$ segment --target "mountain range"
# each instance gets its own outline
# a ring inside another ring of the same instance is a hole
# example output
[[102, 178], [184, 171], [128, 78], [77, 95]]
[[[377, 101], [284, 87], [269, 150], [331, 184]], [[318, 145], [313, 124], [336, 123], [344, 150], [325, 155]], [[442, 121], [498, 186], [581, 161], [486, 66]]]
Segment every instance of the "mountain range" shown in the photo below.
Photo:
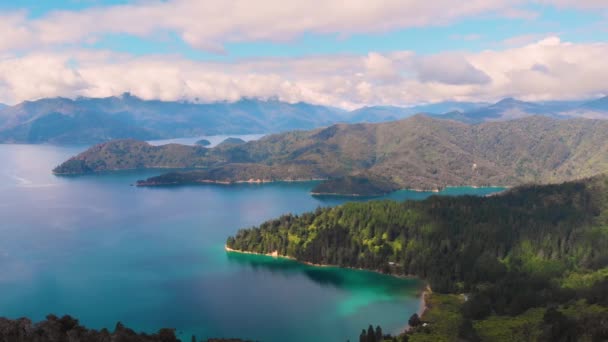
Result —
[[86, 143], [94, 143], [115, 139], [128, 138], [149, 140], [153, 139], [208, 135], [224, 133], [238, 134], [275, 132], [296, 129], [308, 129], [327, 125], [341, 120], [342, 110], [329, 107], [300, 103], [291, 104], [274, 100], [259, 100], [245, 99], [232, 103], [222, 102], [207, 104], [145, 100], [126, 94], [118, 97], [98, 98], [79, 98], [74, 100], [65, 98], [44, 99], [36, 101], [27, 101], [12, 107], [8, 107], [0, 110], [0, 142], [38, 143], [46, 142], [75, 144]]
[[[215, 182], [219, 183], [325, 179], [324, 187], [333, 193], [371, 195], [404, 188], [423, 189], [438, 189], [448, 186], [471, 185], [477, 186], [492, 185], [510, 186], [530, 182], [556, 182], [608, 172], [608, 121], [587, 119], [559, 120], [541, 116], [535, 116], [516, 120], [469, 124], [421, 115], [416, 115], [399, 121], [374, 124], [339, 124], [309, 131], [296, 131], [267, 136], [257, 141], [208, 149], [201, 146], [169, 145], [153, 146], [145, 142], [132, 140], [120, 140], [97, 145], [65, 162], [53, 171], [57, 174], [78, 174], [113, 170], [147, 168], [194, 168], [198, 170], [170, 173], [143, 181], [139, 185], [154, 185]], [[358, 178], [344, 181], [344, 177]]]
[[608, 97], [590, 101], [565, 101], [538, 103], [526, 102], [510, 98], [502, 100], [494, 104], [467, 102], [445, 102], [411, 107], [379, 106], [364, 107], [351, 111], [300, 102], [292, 104], [275, 100], [244, 99], [234, 102], [201, 103], [146, 100], [127, 94], [121, 96], [102, 98], [51, 98], [24, 102], [14, 106], [0, 107], [0, 143], [45, 143], [68, 144], [91, 144], [118, 139], [130, 139], [147, 140], [222, 134], [278, 133], [290, 130], [319, 128], [337, 123], [382, 122], [398, 120], [420, 113], [426, 113], [437, 118], [448, 119], [469, 123], [510, 120], [535, 115], [542, 115], [560, 119], [578, 117], [608, 119]]

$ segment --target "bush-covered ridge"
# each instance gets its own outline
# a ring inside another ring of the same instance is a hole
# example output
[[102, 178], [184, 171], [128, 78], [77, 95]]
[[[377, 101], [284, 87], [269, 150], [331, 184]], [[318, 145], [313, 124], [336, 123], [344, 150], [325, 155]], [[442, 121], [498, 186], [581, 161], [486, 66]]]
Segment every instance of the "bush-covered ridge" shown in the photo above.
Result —
[[228, 239], [227, 244], [229, 248], [262, 253], [275, 252], [307, 262], [385, 270], [389, 262], [399, 265], [398, 273], [418, 275], [429, 280], [435, 290], [452, 291], [469, 290], [476, 282], [496, 280], [512, 263], [521, 262], [523, 269], [536, 272], [560, 273], [566, 269], [579, 270], [595, 270], [608, 265], [608, 177], [600, 176], [595, 178], [556, 185], [518, 187], [497, 196], [482, 198], [474, 196], [450, 197], [435, 196], [423, 201], [350, 203], [334, 208], [319, 209], [314, 212], [301, 215], [289, 215], [264, 223], [258, 228], [239, 231], [237, 235]]
[[[112, 170], [144, 168], [192, 168], [214, 170], [212, 174], [201, 172], [185, 173], [182, 178], [192, 182], [221, 180], [234, 182], [255, 179], [260, 175], [277, 180], [302, 179], [332, 179], [326, 187], [332, 192], [347, 193], [338, 187], [357, 184], [335, 180], [348, 176], [365, 177], [371, 180], [384, 179], [392, 188], [435, 189], [450, 186], [518, 185], [529, 182], [544, 183], [564, 181], [608, 172], [608, 121], [586, 120], [555, 120], [538, 116], [518, 120], [470, 125], [418, 115], [404, 120], [378, 124], [341, 124], [317, 130], [291, 132], [268, 136], [259, 140], [235, 146], [220, 146], [210, 149], [179, 145], [152, 146], [145, 143], [131, 140], [116, 141], [96, 146], [58, 166], [54, 171], [60, 174], [74, 174]], [[238, 165], [240, 179], [229, 178]], [[181, 177], [168, 177], [173, 181]], [[211, 176], [219, 178], [204, 179]]]

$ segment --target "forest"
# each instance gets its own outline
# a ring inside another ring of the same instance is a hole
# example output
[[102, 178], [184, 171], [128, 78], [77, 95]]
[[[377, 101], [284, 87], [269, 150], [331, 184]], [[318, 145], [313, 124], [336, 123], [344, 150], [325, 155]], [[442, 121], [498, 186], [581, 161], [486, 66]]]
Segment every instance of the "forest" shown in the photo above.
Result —
[[[255, 228], [242, 230], [227, 240], [227, 246], [233, 249], [261, 253], [276, 253], [305, 262], [369, 269], [397, 275], [413, 275], [424, 279], [431, 285], [436, 300], [458, 294], [467, 296], [456, 305], [459, 322], [452, 331], [482, 329], [484, 320], [528, 314], [533, 308], [544, 308], [536, 317], [537, 331], [547, 330], [546, 335], [538, 335], [536, 340], [549, 336], [565, 338], [584, 332], [592, 340], [604, 340], [608, 335], [608, 176], [599, 176], [583, 180], [554, 185], [531, 185], [514, 188], [501, 194], [487, 197], [464, 196], [460, 197], [433, 196], [423, 201], [349, 203], [335, 208], [322, 208], [300, 215], [286, 215]], [[580, 305], [576, 313], [587, 312], [585, 316], [567, 315], [567, 306]]]

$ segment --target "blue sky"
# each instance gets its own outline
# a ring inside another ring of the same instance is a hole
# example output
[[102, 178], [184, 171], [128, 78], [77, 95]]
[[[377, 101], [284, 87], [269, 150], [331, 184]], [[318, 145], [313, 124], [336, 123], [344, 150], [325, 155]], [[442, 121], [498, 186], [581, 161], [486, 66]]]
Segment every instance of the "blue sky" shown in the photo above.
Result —
[[[103, 95], [125, 90], [124, 81], [113, 86], [106, 81], [76, 80], [86, 73], [80, 67], [94, 63], [110, 68], [120, 62], [138, 66], [159, 61], [219, 72], [228, 78], [224, 95], [208, 91], [195, 97], [209, 100], [230, 99], [245, 95], [241, 89], [230, 89], [230, 83], [242, 84], [243, 73], [281, 78], [278, 84], [285, 88], [297, 83], [297, 89], [283, 90], [261, 90], [248, 96], [275, 96], [287, 100], [295, 100], [298, 91], [302, 100], [309, 100], [329, 85], [319, 85], [323, 80], [307, 78], [299, 63], [310, 59], [311, 74], [320, 74], [320, 58], [334, 64], [340, 58], [347, 58], [339, 75], [327, 75], [330, 79], [347, 77], [343, 72], [379, 76], [372, 79], [343, 79], [344, 85], [356, 83], [359, 99], [345, 98], [337, 100], [345, 107], [371, 103], [404, 105], [445, 100], [462, 100], [475, 97], [485, 100], [511, 95], [542, 100], [564, 97], [565, 91], [546, 90], [540, 85], [534, 91], [514, 89], [515, 85], [503, 86], [501, 91], [489, 93], [465, 89], [467, 76], [473, 69], [485, 72], [493, 85], [502, 81], [498, 70], [482, 70], [487, 61], [474, 61], [489, 52], [506, 53], [551, 38], [558, 38], [560, 48], [567, 49], [571, 45], [589, 50], [597, 44], [605, 44], [608, 36], [608, 7], [603, 0], [493, 0], [462, 2], [450, 0], [438, 0], [432, 3], [420, 0], [381, 0], [374, 2], [355, 0], [346, 3], [332, 0], [310, 2], [263, 0], [257, 2], [197, 0], [136, 1], [120, 0], [66, 0], [44, 1], [0, 1], [0, 29], [8, 34], [0, 38], [0, 57], [13, 62], [46, 55], [49, 61], [56, 59], [75, 78], [66, 85], [54, 84], [24, 93], [12, 86], [16, 81], [0, 72], [0, 101], [9, 102], [49, 95]], [[424, 57], [447, 56], [446, 64], [456, 65], [446, 72], [447, 86], [442, 87], [442, 77], [425, 78]], [[196, 90], [169, 91], [140, 88], [128, 89], [147, 97], [192, 97]], [[571, 97], [596, 97], [606, 93], [606, 88], [591, 86], [577, 91]], [[370, 91], [398, 92], [399, 87], [414, 87], [406, 94], [386, 96], [370, 95]], [[385, 89], [386, 84], [400, 79], [395, 88]], [[180, 80], [188, 84], [200, 84], [203, 80]], [[334, 95], [316, 102], [336, 101]], [[361, 58], [358, 69], [351, 58]], [[305, 83], [314, 85], [316, 89], [303, 89]], [[387, 69], [369, 71], [370, 63], [377, 63], [371, 67]], [[547, 56], [549, 62], [564, 66]], [[572, 54], [582, 59], [578, 50]], [[434, 93], [424, 97], [422, 91]], [[461, 73], [463, 81], [456, 80]]]
[[[495, 48], [515, 37], [541, 37], [545, 35], [557, 34], [563, 39], [573, 42], [586, 42], [604, 40], [608, 32], [600, 29], [608, 20], [604, 11], [568, 8], [536, 4], [526, 4], [518, 8], [535, 14], [530, 17], [505, 17], [495, 13], [490, 13], [445, 24], [432, 25], [377, 33], [343, 35], [339, 32], [323, 34], [308, 33], [304, 32], [296, 39], [286, 42], [258, 41], [234, 43], [226, 43], [224, 53], [214, 53], [194, 48], [183, 42], [177, 34], [166, 33], [157, 38], [142, 38], [128, 34], [112, 34], [102, 35], [98, 42], [83, 45], [90, 48], [108, 49], [138, 55], [176, 53], [195, 59], [226, 60], [250, 57], [269, 56], [299, 56], [304, 55], [349, 53], [364, 54], [370, 51], [386, 52], [396, 50], [412, 50], [422, 54], [440, 53], [447, 50], [460, 51], [478, 51]], [[137, 2], [125, 0], [59, 0], [47, 1], [31, 0], [11, 1], [5, 0], [0, 3], [0, 11], [25, 11], [29, 18], [36, 19], [57, 11], [81, 11], [86, 9], [128, 4]]]

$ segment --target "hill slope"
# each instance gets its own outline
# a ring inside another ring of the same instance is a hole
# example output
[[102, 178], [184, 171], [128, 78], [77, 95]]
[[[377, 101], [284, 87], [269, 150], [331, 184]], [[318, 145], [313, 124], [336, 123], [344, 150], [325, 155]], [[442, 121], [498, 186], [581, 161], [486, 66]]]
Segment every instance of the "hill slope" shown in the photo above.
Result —
[[[517, 120], [470, 125], [418, 115], [401, 121], [377, 124], [342, 124], [310, 131], [298, 131], [268, 136], [259, 140], [236, 146], [227, 146], [208, 149], [198, 146], [169, 145], [156, 147], [138, 141], [116, 141], [96, 146], [58, 166], [53, 172], [61, 174], [74, 174], [112, 170], [142, 168], [199, 168], [203, 170], [178, 176], [190, 182], [209, 181], [233, 182], [253, 179], [263, 181], [306, 179], [337, 179], [341, 177], [362, 175], [367, 178], [393, 183], [396, 188], [434, 189], [447, 186], [470, 185], [514, 185], [530, 182], [556, 182], [608, 172], [608, 122], [582, 119], [558, 120], [541, 117], [533, 117]], [[181, 182], [170, 175], [151, 179], [146, 184], [172, 184]]]

